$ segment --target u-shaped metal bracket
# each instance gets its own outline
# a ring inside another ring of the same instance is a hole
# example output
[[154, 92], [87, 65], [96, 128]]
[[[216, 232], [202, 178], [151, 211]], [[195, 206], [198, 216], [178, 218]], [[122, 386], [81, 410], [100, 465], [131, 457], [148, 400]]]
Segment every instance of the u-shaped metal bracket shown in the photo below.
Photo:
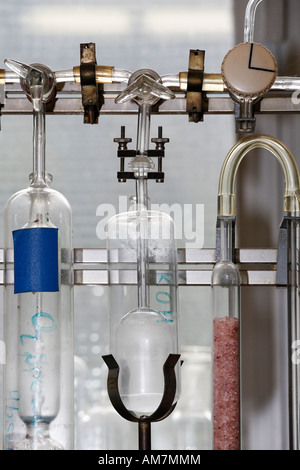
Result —
[[169, 355], [163, 366], [164, 384], [164, 389], [161, 401], [157, 409], [149, 416], [138, 417], [126, 408], [121, 398], [118, 387], [119, 367], [113, 355], [104, 355], [102, 357], [109, 370], [107, 382], [107, 388], [109, 397], [113, 406], [120, 416], [129, 421], [139, 423], [139, 448], [143, 450], [149, 450], [151, 446], [150, 424], [153, 422], [161, 421], [171, 414], [177, 403], [173, 403], [176, 393], [176, 380], [175, 367], [180, 357], [180, 354], [169, 354]]
[[[173, 410], [176, 404], [173, 404], [176, 392], [176, 382], [175, 367], [180, 357], [180, 354], [170, 354], [165, 362], [163, 367], [164, 381], [164, 390], [161, 402], [156, 410], [149, 416], [143, 418], [143, 420], [148, 420], [152, 422], [161, 420], [167, 417]], [[109, 370], [107, 382], [107, 390], [112, 404], [118, 413], [125, 419], [129, 421], [136, 422], [140, 420], [135, 414], [127, 410], [127, 409], [124, 405], [120, 395], [118, 386], [119, 366], [113, 355], [104, 355], [102, 357]]]

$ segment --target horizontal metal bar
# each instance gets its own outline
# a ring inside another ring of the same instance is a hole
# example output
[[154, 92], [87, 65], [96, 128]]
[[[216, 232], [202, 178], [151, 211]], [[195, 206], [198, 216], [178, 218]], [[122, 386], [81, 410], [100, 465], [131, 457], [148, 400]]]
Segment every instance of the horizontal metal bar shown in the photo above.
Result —
[[277, 249], [238, 249], [235, 251], [236, 261], [239, 263], [249, 264], [254, 263], [263, 264], [268, 263], [272, 264], [276, 264], [277, 260]]
[[[80, 85], [73, 83], [66, 83], [64, 87], [57, 92], [56, 99], [53, 108], [47, 114], [57, 115], [78, 114], [83, 114], [84, 110], [80, 90]], [[292, 100], [291, 93], [286, 92], [281, 94], [270, 92], [261, 100], [257, 114], [288, 113], [300, 113], [300, 106], [296, 100]], [[18, 83], [5, 85], [5, 99], [1, 109], [2, 115], [19, 114], [32, 114], [32, 104], [21, 89], [19, 84]], [[120, 104], [115, 104], [115, 98], [123, 88], [116, 84], [105, 84], [103, 94], [104, 102], [100, 111], [100, 115], [113, 114], [137, 114], [138, 110], [138, 106], [134, 101], [130, 101]], [[215, 93], [207, 92], [207, 108], [203, 114], [234, 114], [234, 104], [227, 91]], [[158, 108], [153, 110], [153, 114], [186, 114], [186, 91], [175, 91], [175, 99], [164, 101], [160, 104]]]
[[[260, 265], [269, 264], [275, 265], [277, 261], [277, 249], [236, 249], [235, 255], [238, 263], [247, 264], [256, 264]], [[211, 248], [195, 249], [197, 248], [191, 249], [179, 248], [177, 251], [177, 259], [179, 264], [211, 265], [215, 263], [215, 256], [216, 254], [215, 249]], [[106, 264], [107, 260], [107, 250], [104, 248], [97, 249], [89, 248], [74, 248], [74, 260], [75, 264], [81, 263], [84, 264]], [[126, 260], [122, 259], [122, 262], [130, 262], [130, 259]]]
[[[236, 259], [240, 270], [241, 278], [241, 285], [246, 286], [276, 286], [276, 273], [277, 249], [236, 249]], [[210, 286], [212, 269], [215, 263], [215, 249], [178, 249], [178, 282], [179, 286]], [[107, 258], [107, 249], [74, 248], [74, 286], [108, 285]], [[116, 261], [115, 267], [110, 280], [111, 284], [134, 285], [136, 282], [136, 272], [134, 263], [130, 260], [122, 259], [122, 265]], [[4, 284], [4, 250], [0, 248], [0, 285]], [[10, 269], [10, 274], [7, 278], [8, 283], [13, 282], [13, 273], [11, 264]], [[9, 253], [9, 263], [13, 262], [11, 251]], [[153, 275], [149, 277], [155, 279], [155, 270], [152, 268]]]
[[106, 249], [102, 249], [80, 248], [75, 248], [74, 251], [74, 263], [93, 264], [103, 263], [107, 264], [107, 251]]
[[[74, 286], [87, 286], [108, 285], [108, 274], [107, 270], [98, 270], [90, 269], [86, 270], [82, 269], [74, 269]], [[247, 271], [241, 270], [241, 286], [276, 286], [276, 272], [268, 270], [262, 271]], [[178, 286], [211, 286], [211, 270], [178, 270]], [[111, 285], [136, 285], [136, 272], [131, 270], [122, 270], [115, 273], [110, 280]], [[13, 271], [10, 271], [7, 276], [6, 283], [11, 285], [13, 282]], [[4, 271], [0, 269], [0, 286], [4, 286]], [[154, 273], [152, 278], [155, 279]]]
[[[236, 249], [235, 252], [236, 262], [243, 264], [252, 264], [263, 265], [268, 264], [275, 265], [277, 261], [277, 249], [251, 249], [244, 248], [240, 249]], [[177, 251], [177, 257], [178, 263], [182, 265], [186, 264], [189, 265], [193, 264], [198, 265], [209, 265], [215, 263], [215, 255], [216, 253], [214, 248], [192, 249], [179, 248]], [[74, 248], [74, 252], [73, 257], [75, 266], [79, 264], [107, 264], [107, 250], [104, 248]], [[1, 266], [4, 262], [4, 249], [0, 247], [0, 269], [1, 271]], [[13, 254], [12, 250], [8, 250], [8, 261], [13, 263]]]
[[[276, 285], [276, 272], [268, 270], [262, 271], [245, 271], [241, 270], [241, 286], [272, 286]], [[178, 270], [178, 286], [211, 286], [211, 270], [188, 270], [186, 271]], [[108, 276], [106, 270], [75, 270], [74, 284], [78, 286], [108, 285]], [[132, 270], [123, 270], [114, 273], [110, 280], [110, 285], [136, 285], [136, 272]]]
[[[277, 249], [236, 249], [236, 259], [240, 270], [241, 278], [241, 284], [245, 286], [267, 286], [276, 285], [276, 273]], [[215, 249], [178, 249], [178, 282], [179, 286], [210, 286], [212, 269], [215, 263], [216, 255]], [[74, 285], [108, 285], [107, 265], [107, 253], [106, 249], [92, 249], [78, 248], [74, 250]], [[116, 269], [120, 266], [116, 258], [116, 268], [110, 280], [112, 284], [132, 285], [136, 283], [136, 270], [130, 269], [130, 263], [134, 269], [134, 262], [130, 259], [127, 260], [122, 258], [122, 269]], [[128, 269], [123, 268], [128, 262]], [[81, 269], [80, 265], [85, 265], [85, 268]], [[155, 275], [151, 277], [155, 280]], [[90, 264], [91, 268], [87, 269]]]
[[[240, 270], [241, 282], [241, 286], [276, 286], [276, 272], [272, 271], [246, 271]], [[195, 286], [211, 286], [211, 271], [185, 271], [185, 282], [179, 280], [178, 285]], [[179, 276], [180, 278], [180, 271]]]
[[[260, 109], [256, 114], [293, 113], [300, 113], [300, 106], [293, 103], [289, 96], [280, 98], [263, 98]], [[84, 111], [80, 98], [74, 98], [58, 98], [55, 103], [53, 110], [47, 112], [48, 115], [82, 115]], [[222, 97], [208, 97], [208, 107], [203, 113], [209, 115], [216, 115], [220, 114], [229, 115], [234, 114], [234, 104], [230, 98]], [[100, 115], [137, 114], [138, 110], [136, 104], [132, 102], [128, 102], [121, 105], [116, 103], [112, 100], [106, 97], [100, 111]], [[10, 98], [1, 109], [1, 115], [32, 114], [32, 104], [23, 98]], [[186, 101], [185, 97], [178, 97], [175, 100], [163, 102], [158, 109], [153, 111], [152, 114], [159, 114], [163, 115], [176, 114], [180, 115], [187, 114], [186, 109]]]

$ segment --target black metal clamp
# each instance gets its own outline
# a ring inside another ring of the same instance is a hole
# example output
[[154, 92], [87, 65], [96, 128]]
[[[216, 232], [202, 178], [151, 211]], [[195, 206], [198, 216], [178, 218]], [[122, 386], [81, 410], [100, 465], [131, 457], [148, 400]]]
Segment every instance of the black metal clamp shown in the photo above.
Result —
[[101, 106], [101, 95], [99, 85], [96, 80], [96, 64], [95, 43], [82, 43], [80, 46], [80, 55], [81, 59], [80, 70], [80, 78], [82, 98], [82, 102], [84, 109], [84, 123], [93, 124], [97, 124]]
[[151, 450], [151, 422], [157, 422], [162, 420], [169, 416], [175, 408], [176, 404], [174, 401], [176, 393], [176, 382], [175, 367], [180, 357], [180, 354], [169, 354], [169, 355], [163, 366], [164, 382], [164, 389], [161, 401], [157, 409], [149, 416], [144, 416], [138, 417], [133, 413], [127, 409], [124, 405], [119, 392], [118, 385], [119, 368], [118, 364], [112, 355], [106, 355], [102, 356], [109, 370], [107, 382], [107, 388], [109, 397], [113, 406], [120, 416], [129, 421], [138, 423], [139, 431], [139, 450]]
[[276, 283], [277, 287], [282, 287], [289, 286], [290, 282], [289, 275], [289, 267], [291, 263], [291, 248], [290, 244], [291, 228], [291, 223], [295, 222], [300, 225], [300, 218], [296, 216], [284, 216], [281, 223], [279, 230], [279, 234], [277, 256]]
[[207, 101], [202, 91], [204, 69], [205, 51], [196, 49], [198, 50], [190, 50], [189, 61], [189, 66], [187, 80], [186, 108], [186, 110], [189, 116], [189, 121], [196, 123], [203, 120], [203, 115]]
[[[134, 172], [130, 171], [125, 171], [125, 158], [134, 158], [138, 152], [127, 148], [127, 144], [131, 142], [133, 139], [125, 137], [125, 126], [121, 126], [121, 137], [114, 138], [114, 142], [118, 143], [118, 154], [117, 154], [120, 159], [120, 170], [117, 174], [118, 182], [125, 182], [129, 179], [135, 179]], [[149, 179], [156, 180], [156, 182], [164, 182], [164, 173], [162, 170], [162, 160], [165, 155], [165, 143], [169, 142], [169, 139], [162, 136], [162, 128], [160, 125], [158, 128], [158, 138], [152, 138], [151, 142], [155, 143], [156, 145], [155, 149], [151, 149], [147, 150], [147, 156], [152, 159], [157, 157], [158, 161], [158, 165], [157, 167], [158, 171], [152, 171], [148, 172], [147, 178]]]
[[279, 230], [277, 257], [276, 283], [277, 286], [288, 286], [288, 229], [289, 221], [287, 217], [283, 217]]

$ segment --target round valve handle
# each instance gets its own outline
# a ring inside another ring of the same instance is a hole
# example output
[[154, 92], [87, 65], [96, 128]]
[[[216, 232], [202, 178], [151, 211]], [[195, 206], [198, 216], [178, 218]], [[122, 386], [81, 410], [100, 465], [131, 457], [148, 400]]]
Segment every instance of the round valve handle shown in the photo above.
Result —
[[221, 71], [223, 80], [229, 92], [238, 99], [252, 99], [253, 102], [270, 90], [276, 78], [278, 70], [277, 64], [275, 58], [269, 50], [260, 44], [253, 43], [243, 43], [236, 46], [227, 53], [222, 63]]

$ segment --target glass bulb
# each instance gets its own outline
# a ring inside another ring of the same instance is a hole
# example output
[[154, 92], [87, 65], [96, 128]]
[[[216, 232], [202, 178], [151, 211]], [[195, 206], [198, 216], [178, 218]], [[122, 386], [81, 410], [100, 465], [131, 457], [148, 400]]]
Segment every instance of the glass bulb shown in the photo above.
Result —
[[[125, 406], [139, 417], [143, 415], [149, 416], [156, 410], [162, 398], [164, 390], [163, 366], [169, 355], [178, 353], [177, 276], [177, 253], [175, 245], [173, 220], [166, 214], [144, 210], [121, 213], [109, 220], [107, 233], [110, 311], [111, 351], [119, 366], [119, 391]], [[176, 365], [177, 388], [174, 403], [178, 400], [180, 393], [180, 382], [179, 365]]]
[[72, 219], [70, 207], [64, 196], [49, 187], [47, 183], [44, 187], [36, 187], [32, 180], [29, 187], [14, 194], [7, 203], [4, 216], [5, 270], [5, 287], [4, 291], [5, 311], [5, 331], [7, 358], [5, 369], [5, 393], [7, 408], [5, 416], [5, 449], [64, 448], [73, 448], [73, 381], [72, 377], [73, 365], [73, 330], [71, 274], [72, 268]]
[[164, 315], [160, 312], [140, 307], [126, 314], [122, 319], [117, 328], [115, 335], [115, 357], [120, 367], [119, 384], [119, 391], [125, 407], [139, 417], [151, 415], [159, 406], [164, 388], [163, 366], [168, 357], [170, 351], [174, 351], [174, 325], [168, 322]]

